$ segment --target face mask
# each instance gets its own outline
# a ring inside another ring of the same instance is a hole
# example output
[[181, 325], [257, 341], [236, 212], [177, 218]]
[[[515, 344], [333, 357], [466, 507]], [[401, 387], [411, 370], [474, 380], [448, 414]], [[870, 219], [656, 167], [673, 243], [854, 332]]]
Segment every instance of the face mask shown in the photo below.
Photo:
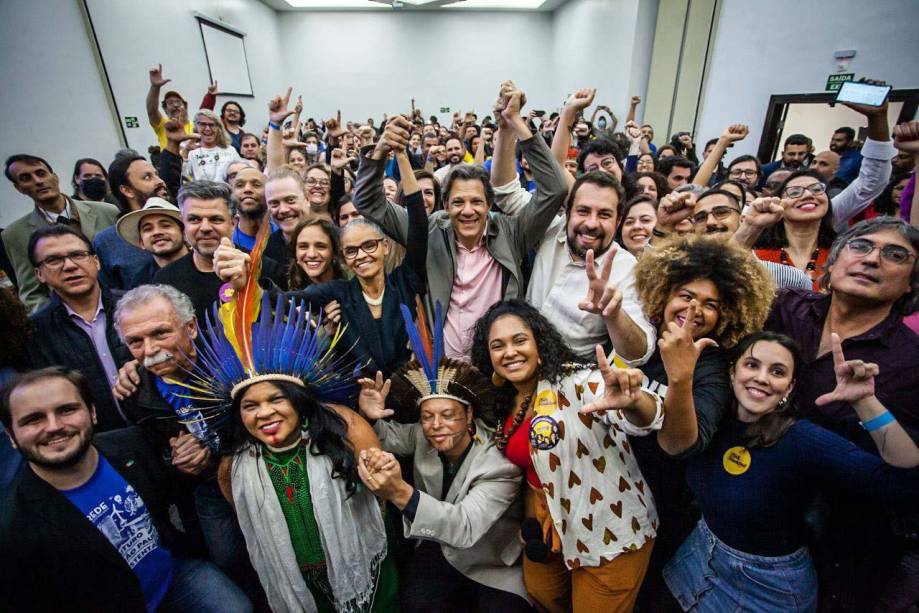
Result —
[[308, 143], [306, 146], [306, 150], [308, 155], [314, 156], [317, 154], [318, 150], [318, 145], [314, 143]]
[[606, 125], [606, 120], [602, 118], [600, 118], [597, 123], [598, 127], [601, 129], [605, 129], [607, 124]]
[[101, 201], [107, 193], [107, 184], [104, 178], [90, 178], [79, 183], [81, 193], [91, 200], [96, 201]]

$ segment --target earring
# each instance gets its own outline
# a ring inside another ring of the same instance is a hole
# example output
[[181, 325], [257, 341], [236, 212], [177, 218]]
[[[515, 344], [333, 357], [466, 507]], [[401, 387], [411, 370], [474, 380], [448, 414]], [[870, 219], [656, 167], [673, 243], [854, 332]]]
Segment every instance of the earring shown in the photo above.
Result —
[[499, 387], [503, 386], [506, 382], [506, 380], [500, 376], [494, 371], [491, 376], [491, 381], [495, 387]]
[[788, 397], [786, 396], [782, 398], [782, 399], [777, 407], [777, 410], [784, 408], [787, 405]]

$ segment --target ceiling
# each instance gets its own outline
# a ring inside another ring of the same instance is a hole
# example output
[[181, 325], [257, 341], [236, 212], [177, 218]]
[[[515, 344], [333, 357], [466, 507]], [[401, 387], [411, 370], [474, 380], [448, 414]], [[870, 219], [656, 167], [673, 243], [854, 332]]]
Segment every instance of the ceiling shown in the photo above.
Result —
[[447, 10], [480, 11], [498, 10], [503, 11], [552, 11], [569, 0], [260, 0], [265, 4], [279, 11], [352, 11], [356, 10], [385, 11], [436, 11], [441, 12]]

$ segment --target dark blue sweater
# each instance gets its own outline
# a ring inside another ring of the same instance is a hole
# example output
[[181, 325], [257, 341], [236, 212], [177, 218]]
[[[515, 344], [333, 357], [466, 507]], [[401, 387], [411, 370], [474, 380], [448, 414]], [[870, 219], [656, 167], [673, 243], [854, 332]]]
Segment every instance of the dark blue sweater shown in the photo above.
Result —
[[706, 451], [690, 460], [687, 475], [688, 482], [700, 504], [705, 521], [718, 538], [731, 547], [753, 555], [778, 556], [789, 554], [804, 546], [806, 538], [804, 522], [805, 508], [818, 486], [839, 490], [870, 500], [881, 506], [914, 506], [919, 498], [919, 469], [897, 469], [886, 464], [877, 456], [864, 451], [845, 439], [806, 420], [797, 421], [773, 446], [748, 449], [750, 456], [747, 470], [739, 475], [729, 474], [724, 467], [726, 451], [735, 446], [745, 446], [745, 425], [731, 417], [720, 428]]

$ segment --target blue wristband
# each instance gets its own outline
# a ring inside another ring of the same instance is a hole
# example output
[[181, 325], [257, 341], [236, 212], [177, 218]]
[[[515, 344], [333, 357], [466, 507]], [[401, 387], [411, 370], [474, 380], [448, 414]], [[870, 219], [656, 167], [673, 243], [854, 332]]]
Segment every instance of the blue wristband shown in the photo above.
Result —
[[281, 126], [279, 124], [268, 121], [270, 122], [268, 124], [270, 129], [279, 130], [281, 130]]
[[889, 411], [885, 411], [884, 413], [865, 422], [862, 422], [863, 427], [868, 433], [879, 429], [895, 421], [895, 417]]

